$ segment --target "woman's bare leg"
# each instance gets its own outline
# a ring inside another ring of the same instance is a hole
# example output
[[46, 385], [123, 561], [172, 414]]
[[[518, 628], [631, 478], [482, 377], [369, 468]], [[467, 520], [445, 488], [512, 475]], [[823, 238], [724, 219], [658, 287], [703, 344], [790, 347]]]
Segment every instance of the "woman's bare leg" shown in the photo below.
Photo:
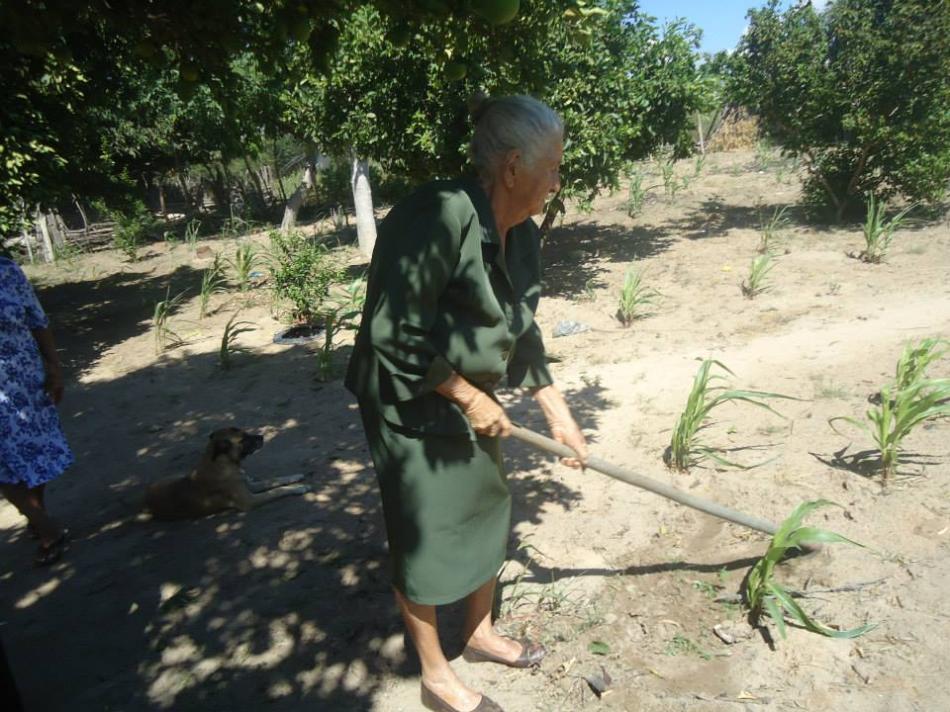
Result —
[[418, 604], [409, 600], [400, 592], [394, 589], [397, 601], [407, 629], [420, 658], [423, 684], [438, 696], [457, 709], [466, 712], [474, 709], [481, 702], [481, 695], [468, 688], [457, 676], [446, 659], [439, 640], [435, 606]]
[[60, 524], [46, 513], [43, 498], [43, 486], [31, 488], [20, 484], [2, 484], [0, 488], [0, 492], [26, 519], [39, 538], [41, 545], [46, 546], [56, 541], [61, 535], [63, 530]]
[[493, 577], [466, 598], [466, 615], [463, 633], [465, 644], [480, 651], [486, 652], [508, 661], [516, 661], [522, 652], [522, 645], [516, 641], [499, 635], [492, 626], [491, 614], [497, 577]]

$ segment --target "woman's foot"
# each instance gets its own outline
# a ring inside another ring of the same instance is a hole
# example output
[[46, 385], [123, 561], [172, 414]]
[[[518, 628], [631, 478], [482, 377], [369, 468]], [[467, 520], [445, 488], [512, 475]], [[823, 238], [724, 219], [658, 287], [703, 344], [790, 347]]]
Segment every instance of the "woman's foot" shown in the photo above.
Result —
[[[457, 712], [471, 712], [477, 709], [482, 702], [483, 696], [467, 687], [462, 682], [450, 669], [450, 674], [438, 679], [422, 679], [423, 704], [430, 709], [446, 712], [453, 710]], [[439, 701], [448, 707], [439, 707]], [[433, 696], [438, 700], [433, 700]]]
[[62, 556], [66, 547], [68, 536], [68, 531], [63, 528], [57, 537], [41, 542], [34, 559], [35, 566], [48, 566], [58, 561]]
[[463, 652], [463, 658], [470, 662], [493, 662], [507, 665], [511, 667], [524, 668], [538, 665], [547, 652], [541, 644], [525, 640], [515, 640], [498, 634], [492, 629], [489, 634], [474, 634], [470, 636]]

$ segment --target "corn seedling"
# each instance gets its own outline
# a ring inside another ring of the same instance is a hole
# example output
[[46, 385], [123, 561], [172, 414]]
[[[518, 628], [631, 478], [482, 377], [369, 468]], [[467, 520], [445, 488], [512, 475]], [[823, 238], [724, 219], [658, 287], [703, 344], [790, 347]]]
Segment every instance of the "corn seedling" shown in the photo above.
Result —
[[165, 299], [156, 302], [153, 313], [153, 324], [155, 331], [155, 345], [156, 353], [160, 353], [170, 347], [177, 346], [182, 342], [179, 336], [169, 327], [169, 320], [173, 311], [179, 306], [186, 292], [181, 292], [173, 297], [170, 296], [170, 285], [166, 290]]
[[193, 252], [196, 250], [201, 227], [201, 221], [197, 219], [192, 219], [187, 225], [185, 229], [185, 242]]
[[240, 291], [245, 292], [250, 288], [251, 284], [252, 274], [257, 266], [261, 263], [261, 257], [256, 251], [252, 243], [246, 243], [238, 246], [233, 259], [228, 261], [228, 263], [235, 273], [235, 278], [239, 287]]
[[180, 241], [173, 231], [167, 230], [163, 232], [163, 239], [169, 251], [173, 251]]
[[904, 438], [917, 426], [926, 421], [950, 415], [950, 379], [919, 379], [901, 390], [893, 391], [889, 388], [882, 389], [880, 404], [866, 412], [866, 422], [845, 416], [830, 418], [829, 423], [836, 432], [835, 423], [841, 420], [855, 426], [869, 434], [880, 452], [880, 466], [884, 483], [897, 471]]
[[765, 253], [757, 256], [751, 261], [749, 274], [746, 280], [741, 283], [740, 287], [743, 295], [751, 299], [771, 288], [766, 284], [768, 275], [774, 267], [775, 262], [769, 253]]
[[211, 297], [215, 294], [226, 292], [226, 281], [223, 269], [220, 262], [220, 255], [215, 255], [213, 263], [211, 267], [205, 270], [202, 279], [199, 298], [199, 318], [203, 318], [208, 315]]
[[774, 210], [770, 218], [761, 224], [761, 236], [758, 251], [761, 254], [770, 254], [774, 252], [776, 243], [782, 231], [788, 227], [789, 222], [785, 215], [787, 207], [783, 206]]
[[706, 154], [700, 154], [696, 156], [694, 163], [694, 170], [693, 179], [698, 178], [701, 174], [705, 164], [706, 160]]
[[865, 248], [858, 256], [864, 262], [877, 264], [884, 260], [888, 252], [896, 230], [902, 225], [907, 214], [914, 206], [909, 206], [894, 216], [890, 220], [886, 220], [886, 203], [877, 201], [872, 193], [868, 193], [867, 214], [864, 230]]
[[863, 546], [838, 534], [818, 528], [802, 525], [804, 517], [818, 508], [835, 504], [825, 499], [801, 503], [781, 525], [773, 537], [766, 553], [752, 568], [746, 580], [745, 595], [754, 620], [758, 619], [764, 610], [768, 614], [777, 627], [782, 639], [786, 638], [786, 614], [806, 630], [834, 638], [852, 638], [860, 636], [874, 628], [877, 624], [869, 624], [846, 630], [838, 630], [827, 627], [817, 622], [808, 615], [795, 599], [792, 594], [774, 580], [774, 568], [791, 549], [801, 549], [808, 544], [831, 543], [846, 543]]
[[940, 338], [929, 337], [916, 344], [907, 343], [897, 364], [895, 382], [892, 390], [901, 391], [926, 377], [926, 372], [930, 365], [944, 357], [950, 350], [950, 341]]
[[245, 321], [241, 321], [235, 322], [240, 312], [236, 312], [228, 321], [225, 327], [220, 344], [219, 355], [219, 366], [224, 370], [230, 370], [232, 363], [231, 358], [237, 352], [241, 350], [236, 345], [236, 340], [239, 335], [255, 330], [254, 326], [251, 322]]
[[620, 300], [617, 316], [618, 320], [625, 326], [630, 326], [634, 320], [645, 316], [644, 308], [653, 303], [659, 295], [654, 289], [646, 287], [642, 281], [642, 274], [631, 269], [627, 271], [621, 291]]
[[708, 458], [721, 465], [746, 469], [749, 467], [725, 459], [721, 454], [724, 450], [702, 444], [699, 439], [700, 433], [711, 425], [710, 414], [713, 409], [727, 402], [744, 402], [767, 410], [780, 417], [784, 417], [762, 400], [768, 398], [794, 399], [793, 397], [775, 393], [751, 390], [728, 389], [723, 386], [711, 385], [714, 381], [725, 380], [723, 376], [710, 374], [712, 367], [716, 366], [731, 375], [735, 375], [718, 360], [706, 359], [702, 363], [696, 375], [684, 410], [677, 419], [669, 447], [663, 457], [668, 467], [683, 472]]
[[640, 214], [645, 202], [647, 191], [643, 186], [643, 175], [637, 172], [630, 175], [628, 191], [628, 197], [626, 205], [626, 212], [629, 217], [634, 218]]

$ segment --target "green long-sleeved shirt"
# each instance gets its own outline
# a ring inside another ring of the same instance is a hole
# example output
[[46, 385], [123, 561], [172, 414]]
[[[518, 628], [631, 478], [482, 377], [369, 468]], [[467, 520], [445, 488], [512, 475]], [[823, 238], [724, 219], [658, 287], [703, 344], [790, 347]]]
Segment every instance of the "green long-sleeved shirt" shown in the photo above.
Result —
[[507, 375], [509, 385], [528, 387], [551, 384], [541, 334], [534, 318], [540, 295], [540, 238], [538, 229], [530, 219], [509, 230], [504, 255], [487, 196], [474, 179], [428, 183], [392, 209], [381, 224], [369, 272], [366, 302], [345, 384], [363, 403], [376, 405], [385, 421], [425, 433], [467, 433], [467, 422], [459, 407], [433, 390], [454, 371], [487, 390]]

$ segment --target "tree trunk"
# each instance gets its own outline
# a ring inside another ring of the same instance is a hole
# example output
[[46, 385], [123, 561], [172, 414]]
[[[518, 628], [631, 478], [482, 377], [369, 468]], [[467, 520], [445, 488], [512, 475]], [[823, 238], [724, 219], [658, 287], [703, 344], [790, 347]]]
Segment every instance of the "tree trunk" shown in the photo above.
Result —
[[558, 191], [553, 198], [549, 201], [545, 216], [540, 227], [540, 235], [542, 242], [545, 238], [550, 229], [557, 214], [564, 212], [564, 204], [560, 197], [562, 191]]
[[305, 167], [303, 175], [300, 183], [286, 204], [281, 226], [281, 232], [285, 234], [293, 230], [296, 226], [297, 218], [297, 214], [307, 192], [313, 188], [315, 180], [315, 166], [312, 158], [308, 158]]
[[243, 161], [248, 172], [250, 180], [254, 187], [259, 208], [262, 213], [266, 210], [268, 203], [259, 175], [255, 169], [251, 165], [249, 159], [246, 154], [242, 154]]
[[27, 231], [25, 227], [21, 226], [21, 238], [23, 243], [26, 248], [29, 260], [31, 264], [35, 264], [35, 259], [32, 246], [33, 238]]
[[351, 180], [357, 229], [358, 247], [365, 257], [371, 257], [373, 252], [377, 235], [369, 176], [369, 170], [368, 161], [361, 159], [354, 154]]
[[40, 235], [43, 252], [44, 262], [51, 263], [55, 261], [55, 255], [47, 221], [46, 216], [37, 205], [35, 218], [38, 234]]
[[697, 130], [699, 140], [700, 150], [701, 153], [704, 157], [706, 152], [705, 147], [704, 134], [703, 130], [701, 114], [697, 110], [696, 114]]
[[160, 180], [158, 183], [158, 194], [159, 200], [160, 212], [163, 218], [167, 220], [168, 214], [166, 203], [166, 197], [163, 184]]
[[282, 180], [277, 153], [277, 141], [275, 137], [273, 141], [273, 167], [280, 198], [282, 203], [287, 203], [287, 197], [282, 184]]

